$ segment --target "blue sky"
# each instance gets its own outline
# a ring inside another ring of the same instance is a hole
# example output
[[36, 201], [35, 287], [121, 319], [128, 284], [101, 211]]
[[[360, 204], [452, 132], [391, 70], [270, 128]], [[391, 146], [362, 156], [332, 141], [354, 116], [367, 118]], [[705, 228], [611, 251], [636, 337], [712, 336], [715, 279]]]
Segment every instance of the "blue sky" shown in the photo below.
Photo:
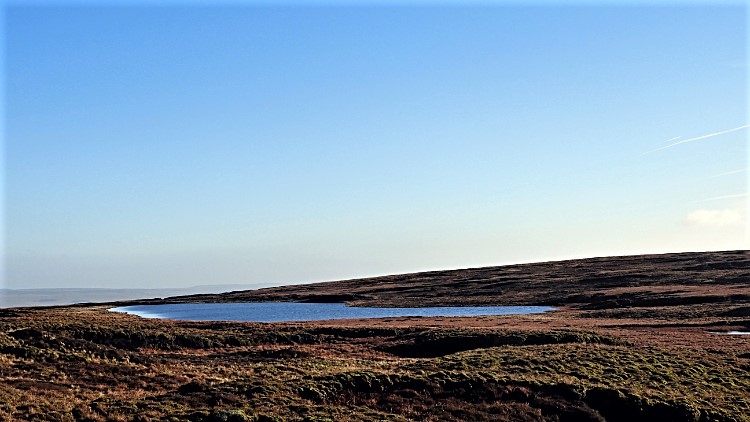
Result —
[[217, 283], [297, 283], [393, 273], [616, 254], [746, 248], [747, 128], [683, 143], [678, 142], [747, 125], [746, 7], [739, 3], [680, 5], [541, 3], [530, 6], [503, 4], [374, 3], [355, 7], [343, 2], [307, 6], [236, 3], [219, 6], [172, 3], [153, 5], [122, 2], [117, 5], [61, 4], [5, 7], [5, 94], [6, 286], [11, 287], [173, 287]]

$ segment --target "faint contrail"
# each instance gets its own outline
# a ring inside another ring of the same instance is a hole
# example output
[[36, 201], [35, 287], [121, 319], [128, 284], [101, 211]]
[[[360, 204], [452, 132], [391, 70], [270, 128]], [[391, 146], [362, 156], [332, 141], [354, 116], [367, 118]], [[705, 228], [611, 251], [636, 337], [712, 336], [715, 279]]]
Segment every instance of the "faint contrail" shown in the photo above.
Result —
[[731, 129], [713, 133], [700, 136], [684, 140], [677, 142], [649, 151], [643, 154], [647, 154], [676, 146], [682, 144], [712, 137], [720, 135], [727, 133], [736, 131], [750, 127], [750, 125], [745, 125]]
[[710, 179], [731, 175], [745, 172], [748, 170], [746, 169], [737, 169], [739, 170], [735, 170], [721, 173], [710, 176], [709, 176], [705, 179]]
[[714, 201], [728, 199], [746, 197], [748, 193], [739, 193], [741, 194], [736, 194], [720, 196], [705, 199], [700, 202]]
[[676, 136], [676, 137], [668, 139], [669, 140], [664, 141], [664, 143], [666, 143], [674, 141], [678, 139], [682, 138], [682, 136]]

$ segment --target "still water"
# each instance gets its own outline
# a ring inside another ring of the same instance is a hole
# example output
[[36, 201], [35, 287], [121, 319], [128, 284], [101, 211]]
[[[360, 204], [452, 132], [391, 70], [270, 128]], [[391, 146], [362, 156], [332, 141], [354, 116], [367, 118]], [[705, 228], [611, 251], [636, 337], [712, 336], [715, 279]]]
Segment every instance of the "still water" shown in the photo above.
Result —
[[556, 308], [545, 306], [493, 306], [471, 307], [433, 307], [411, 308], [383, 308], [349, 307], [341, 303], [311, 303], [270, 302], [266, 303], [188, 303], [126, 306], [109, 309], [114, 312], [122, 312], [146, 318], [152, 318], [199, 321], [239, 321], [262, 322], [284, 322], [341, 319], [379, 318], [416, 316], [427, 317], [443, 316], [448, 317], [529, 314], [542, 313]]

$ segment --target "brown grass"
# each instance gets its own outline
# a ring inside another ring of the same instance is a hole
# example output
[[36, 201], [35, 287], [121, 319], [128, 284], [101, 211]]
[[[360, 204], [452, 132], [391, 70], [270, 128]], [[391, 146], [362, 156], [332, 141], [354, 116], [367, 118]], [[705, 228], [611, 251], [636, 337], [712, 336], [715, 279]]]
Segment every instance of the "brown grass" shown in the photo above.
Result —
[[[461, 318], [396, 318], [271, 324], [148, 320], [106, 312], [109, 305], [6, 310], [0, 314], [0, 420], [138, 421], [159, 420], [224, 421], [420, 420], [425, 421], [511, 420], [603, 420], [750, 421], [750, 337], [714, 334], [711, 332], [750, 328], [747, 253], [732, 252], [631, 257], [420, 274], [191, 298], [203, 300], [247, 300], [332, 298], [350, 293], [357, 303], [415, 303], [420, 294], [428, 304], [531, 304], [532, 296], [561, 307], [558, 311], [538, 315]], [[438, 297], [447, 289], [465, 292], [463, 296]]]

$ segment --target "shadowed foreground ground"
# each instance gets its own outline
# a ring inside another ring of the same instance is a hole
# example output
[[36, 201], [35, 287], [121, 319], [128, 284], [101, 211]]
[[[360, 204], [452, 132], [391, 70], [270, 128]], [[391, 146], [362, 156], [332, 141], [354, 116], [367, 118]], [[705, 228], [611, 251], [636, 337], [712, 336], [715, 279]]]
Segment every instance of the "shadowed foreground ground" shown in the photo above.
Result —
[[467, 318], [400, 318], [278, 324], [158, 321], [107, 312], [105, 305], [0, 310], [0, 420], [182, 420], [199, 421], [452, 420], [647, 421], [750, 420], [750, 337], [714, 334], [731, 330], [750, 330], [750, 262], [746, 251], [609, 258], [415, 274], [212, 295], [173, 298], [165, 301], [259, 301], [263, 300], [346, 301], [361, 305], [476, 305], [541, 304], [559, 306], [559, 311], [539, 315]]

